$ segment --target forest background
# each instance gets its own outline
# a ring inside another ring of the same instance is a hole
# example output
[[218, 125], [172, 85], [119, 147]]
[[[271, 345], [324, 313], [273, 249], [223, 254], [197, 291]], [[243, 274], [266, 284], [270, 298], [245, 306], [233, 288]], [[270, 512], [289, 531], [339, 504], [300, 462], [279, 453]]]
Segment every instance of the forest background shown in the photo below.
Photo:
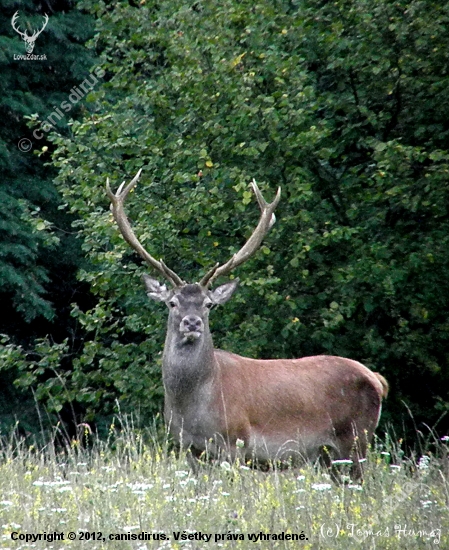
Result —
[[[160, 368], [166, 314], [162, 306], [148, 302], [140, 278], [147, 269], [124, 242], [113, 223], [105, 193], [106, 176], [116, 185], [143, 169], [141, 181], [128, 201], [128, 212], [142, 243], [188, 281], [195, 281], [217, 261], [226, 261], [246, 240], [259, 216], [248, 186], [254, 177], [269, 201], [280, 184], [283, 190], [276, 223], [258, 254], [238, 271], [242, 286], [231, 302], [211, 316], [215, 346], [253, 357], [295, 357], [328, 353], [353, 358], [384, 375], [392, 387], [382, 416], [382, 428], [392, 427], [399, 438], [413, 438], [413, 431], [449, 433], [449, 318], [449, 182], [449, 75], [449, 5], [429, 0], [244, 1], [238, 0], [81, 2], [49, 0], [43, 2], [3, 0], [0, 18], [1, 97], [0, 168], [3, 175], [0, 185], [0, 427], [3, 434], [15, 425], [26, 435], [61, 421], [69, 435], [83, 422], [104, 435], [114, 413], [133, 413], [136, 424], [159, 423], [163, 394]], [[40, 29], [46, 12], [49, 23], [36, 42], [34, 54], [45, 54], [46, 60], [20, 60], [25, 45], [10, 23], [17, 10], [21, 29]]]

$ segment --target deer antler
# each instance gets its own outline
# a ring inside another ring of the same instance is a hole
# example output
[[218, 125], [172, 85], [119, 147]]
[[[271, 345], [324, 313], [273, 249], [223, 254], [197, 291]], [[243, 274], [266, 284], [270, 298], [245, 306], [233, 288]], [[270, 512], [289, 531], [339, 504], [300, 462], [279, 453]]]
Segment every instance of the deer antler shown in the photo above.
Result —
[[11, 22], [13, 29], [22, 36], [23, 39], [30, 40], [35, 40], [39, 35], [45, 28], [48, 22], [49, 18], [47, 14], [44, 14], [44, 17], [45, 21], [43, 27], [38, 31], [34, 31], [32, 36], [30, 37], [28, 36], [26, 31], [24, 32], [20, 31], [19, 28], [21, 27], [16, 26], [16, 23], [19, 16], [19, 12], [17, 11], [16, 11], [13, 16]]
[[16, 26], [16, 22], [19, 16], [18, 17], [18, 13], [20, 12], [16, 11], [13, 16], [11, 22], [13, 29], [18, 33], [24, 38], [28, 38], [27, 34], [20, 31], [18, 26]]
[[35, 39], [40, 35], [45, 28], [48, 22], [49, 18], [47, 14], [44, 14], [44, 18], [45, 20], [44, 24], [40, 30], [38, 31], [34, 31], [32, 38]]
[[251, 187], [257, 199], [261, 212], [261, 216], [258, 224], [252, 234], [242, 248], [235, 254], [231, 258], [228, 262], [222, 265], [217, 264], [201, 279], [200, 284], [202, 287], [206, 288], [217, 278], [222, 275], [226, 275], [236, 267], [248, 260], [257, 250], [260, 246], [265, 236], [275, 222], [275, 218], [274, 211], [279, 202], [281, 194], [281, 188], [279, 187], [273, 203], [267, 203], [262, 195], [254, 179], [251, 183]]
[[115, 220], [125, 241], [152, 267], [161, 273], [176, 288], [184, 285], [185, 283], [177, 274], [166, 266], [163, 261], [159, 261], [154, 258], [146, 251], [137, 238], [132, 229], [129, 221], [124, 211], [123, 205], [129, 192], [134, 188], [140, 176], [142, 170], [141, 168], [129, 184], [125, 188], [125, 180], [120, 186], [115, 194], [112, 191], [109, 184], [109, 178], [107, 178], [106, 187], [106, 191], [108, 196], [111, 201], [111, 209]]

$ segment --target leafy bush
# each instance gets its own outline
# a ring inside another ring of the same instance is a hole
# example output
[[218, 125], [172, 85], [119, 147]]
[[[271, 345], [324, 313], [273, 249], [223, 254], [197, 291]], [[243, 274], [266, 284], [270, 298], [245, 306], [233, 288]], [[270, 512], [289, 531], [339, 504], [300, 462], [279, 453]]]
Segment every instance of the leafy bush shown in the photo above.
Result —
[[[143, 245], [191, 282], [217, 261], [225, 260], [245, 241], [258, 217], [247, 185], [254, 176], [269, 199], [279, 184], [283, 187], [278, 220], [258, 255], [238, 271], [243, 283], [239, 293], [213, 320], [216, 345], [239, 353], [261, 357], [292, 357], [324, 353], [351, 357], [384, 374], [393, 386], [385, 418], [400, 421], [406, 403], [418, 421], [434, 422], [449, 406], [442, 388], [448, 386], [448, 247], [447, 126], [442, 108], [449, 90], [446, 67], [448, 7], [429, 2], [343, 1], [324, 3], [206, 1], [190, 5], [168, 2], [116, 3], [113, 8], [101, 2], [84, 2], [97, 16], [97, 33], [91, 45], [101, 50], [105, 81], [86, 96], [91, 112], [83, 121], [73, 122], [68, 139], [54, 134], [53, 166], [58, 167], [57, 185], [69, 211], [78, 217], [76, 224], [87, 261], [78, 278], [89, 283], [98, 303], [86, 311], [74, 304], [72, 312], [85, 334], [84, 347], [58, 376], [63, 378], [68, 398], [82, 404], [88, 418], [112, 410], [117, 395], [126, 410], [137, 407], [147, 415], [159, 410], [161, 395], [159, 359], [163, 343], [164, 313], [146, 302], [140, 279], [145, 269], [123, 241], [110, 215], [103, 185], [108, 176], [115, 186], [143, 168], [142, 180], [128, 201], [128, 211]], [[47, 372], [44, 383], [52, 400], [60, 390], [56, 378]]]

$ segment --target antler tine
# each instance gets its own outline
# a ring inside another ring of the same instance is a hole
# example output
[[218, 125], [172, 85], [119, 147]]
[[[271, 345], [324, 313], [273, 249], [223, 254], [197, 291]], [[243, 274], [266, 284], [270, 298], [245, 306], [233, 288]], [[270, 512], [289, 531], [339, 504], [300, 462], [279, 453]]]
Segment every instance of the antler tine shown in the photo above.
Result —
[[[264, 198], [254, 178], [250, 183], [252, 189], [255, 195], [258, 202], [260, 208], [262, 212], [266, 208], [270, 206]], [[271, 218], [269, 228], [273, 226], [276, 220], [275, 213], [274, 215], [274, 210], [277, 206], [280, 200], [281, 194], [281, 189], [279, 186], [276, 194], [275, 199], [272, 204], [273, 205]]]
[[23, 33], [23, 32], [19, 30], [20, 26], [16, 26], [16, 23], [19, 16], [18, 13], [18, 11], [16, 11], [13, 16], [11, 21], [13, 29], [23, 37], [28, 35], [25, 33], [27, 32]]
[[111, 190], [109, 182], [109, 178], [107, 178], [106, 185], [106, 190], [107, 194], [111, 201], [111, 207], [116, 204], [120, 201], [123, 204], [126, 198], [130, 191], [134, 188], [137, 183], [141, 173], [143, 169], [139, 169], [139, 170], [135, 176], [128, 185], [124, 188], [126, 181], [123, 181], [120, 185], [115, 194]]
[[280, 201], [281, 193], [281, 187], [278, 188], [277, 193], [273, 202], [269, 203], [265, 200], [254, 178], [250, 185], [255, 195], [261, 211], [261, 216], [258, 224], [252, 234], [243, 246], [228, 262], [223, 265], [216, 264], [202, 279], [199, 284], [206, 289], [216, 278], [222, 275], [226, 275], [236, 267], [248, 260], [259, 248], [265, 236], [275, 222], [275, 218], [274, 211]]
[[106, 192], [111, 202], [111, 209], [115, 220], [125, 241], [152, 267], [158, 271], [175, 287], [179, 287], [185, 284], [183, 280], [173, 271], [165, 265], [163, 261], [158, 261], [146, 251], [137, 238], [125, 213], [123, 205], [129, 192], [135, 187], [140, 176], [142, 169], [140, 169], [136, 175], [125, 188], [125, 181], [119, 187], [115, 195], [111, 189], [108, 177], [106, 183]]
[[45, 28], [47, 24], [49, 19], [47, 14], [44, 14], [44, 17], [45, 21], [41, 29], [33, 32], [33, 38], [37, 38], [43, 31]]

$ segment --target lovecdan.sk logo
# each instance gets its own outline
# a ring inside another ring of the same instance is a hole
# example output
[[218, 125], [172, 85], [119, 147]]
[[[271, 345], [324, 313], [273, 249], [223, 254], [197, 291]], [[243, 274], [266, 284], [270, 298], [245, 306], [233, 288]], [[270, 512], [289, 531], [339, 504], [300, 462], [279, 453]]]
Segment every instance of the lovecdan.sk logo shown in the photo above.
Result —
[[35, 45], [35, 41], [45, 28], [48, 22], [48, 17], [45, 13], [44, 17], [43, 27], [39, 30], [34, 31], [32, 35], [30, 36], [27, 34], [26, 29], [23, 33], [20, 29], [20, 26], [17, 25], [17, 21], [19, 17], [18, 13], [20, 12], [16, 11], [12, 18], [11, 23], [14, 30], [21, 36], [25, 43], [26, 51], [29, 55], [32, 53]]

